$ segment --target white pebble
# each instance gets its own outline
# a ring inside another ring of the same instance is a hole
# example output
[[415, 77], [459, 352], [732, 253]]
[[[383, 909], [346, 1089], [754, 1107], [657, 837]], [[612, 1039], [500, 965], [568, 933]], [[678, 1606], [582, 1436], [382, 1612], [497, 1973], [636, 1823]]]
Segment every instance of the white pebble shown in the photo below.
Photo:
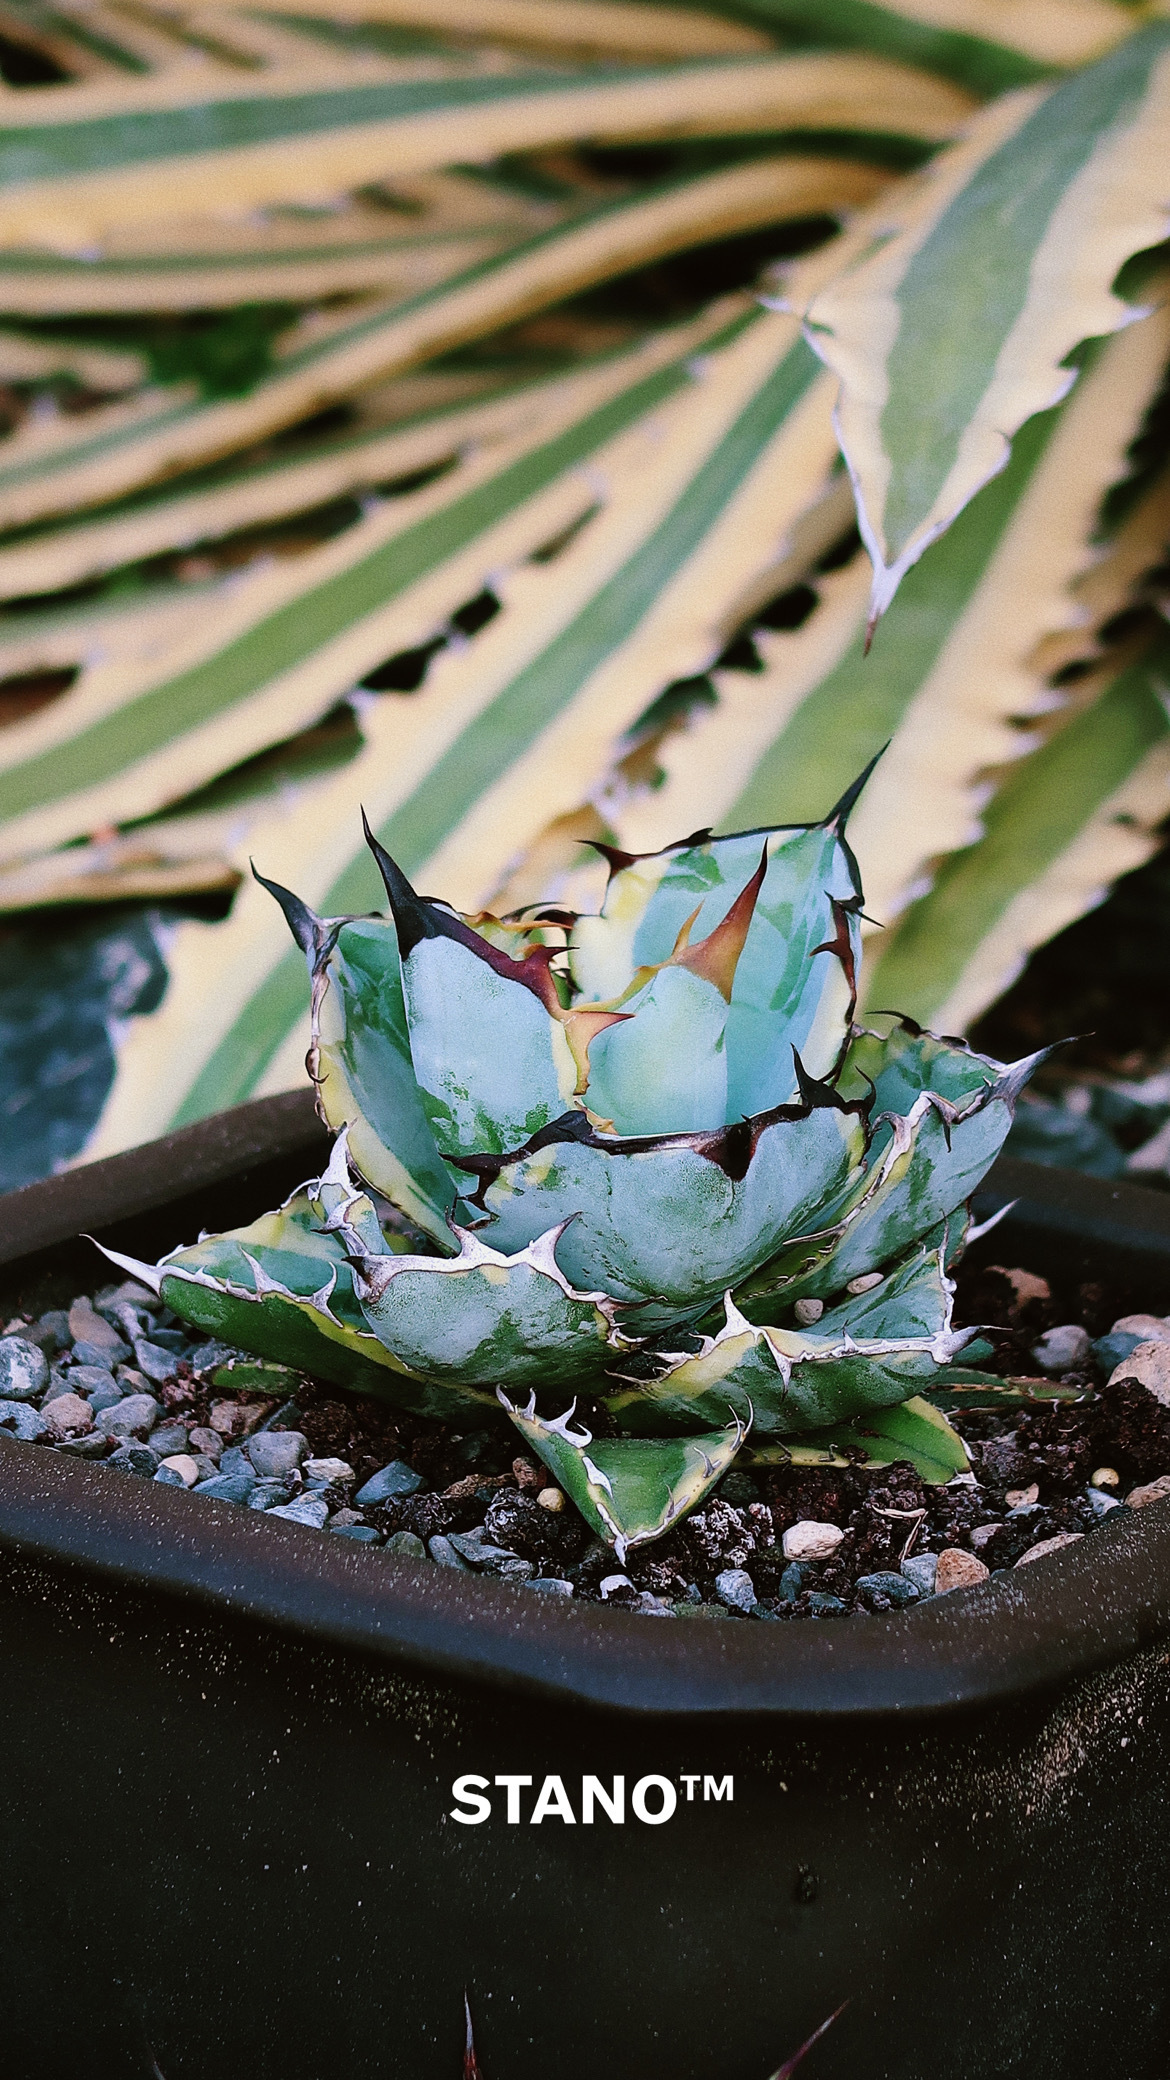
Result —
[[860, 1274], [847, 1282], [845, 1290], [851, 1295], [857, 1296], [868, 1292], [883, 1282], [884, 1274], [876, 1271]]
[[163, 1460], [161, 1464], [179, 1475], [185, 1487], [192, 1488], [200, 1477], [200, 1465], [196, 1458], [188, 1454], [176, 1454]]
[[1095, 1470], [1091, 1476], [1090, 1485], [1099, 1489], [1107, 1489], [1120, 1487], [1120, 1477], [1116, 1470], [1109, 1466], [1104, 1466]]
[[1127, 1378], [1137, 1379], [1162, 1406], [1170, 1406], [1170, 1343], [1160, 1341], [1148, 1340], [1137, 1345], [1131, 1353], [1114, 1368], [1109, 1381], [1110, 1385]]
[[818, 1298], [802, 1298], [795, 1303], [794, 1313], [797, 1324], [803, 1327], [810, 1326], [819, 1320], [824, 1311], [824, 1301]]
[[1067, 1323], [1051, 1328], [1043, 1334], [1032, 1348], [1032, 1356], [1043, 1371], [1056, 1374], [1084, 1364], [1090, 1353], [1091, 1341], [1085, 1329], [1078, 1323]]
[[845, 1533], [835, 1525], [814, 1520], [802, 1520], [783, 1533], [782, 1548], [785, 1559], [799, 1561], [814, 1561], [827, 1558], [843, 1540]]
[[538, 1493], [536, 1499], [540, 1506], [551, 1513], [557, 1513], [563, 1510], [565, 1503], [565, 1498], [563, 1492], [555, 1486], [549, 1486], [541, 1489]]

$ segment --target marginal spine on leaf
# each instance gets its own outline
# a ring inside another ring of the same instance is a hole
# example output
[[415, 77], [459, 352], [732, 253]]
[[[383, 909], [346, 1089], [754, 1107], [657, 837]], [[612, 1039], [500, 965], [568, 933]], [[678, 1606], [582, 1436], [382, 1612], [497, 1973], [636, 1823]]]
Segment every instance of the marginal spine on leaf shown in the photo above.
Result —
[[684, 968], [712, 983], [730, 1004], [736, 970], [748, 933], [768, 868], [768, 850], [765, 842], [758, 868], [720, 922], [704, 940], [692, 948], [685, 942], [696, 911], [683, 927], [674, 951], [666, 964]]

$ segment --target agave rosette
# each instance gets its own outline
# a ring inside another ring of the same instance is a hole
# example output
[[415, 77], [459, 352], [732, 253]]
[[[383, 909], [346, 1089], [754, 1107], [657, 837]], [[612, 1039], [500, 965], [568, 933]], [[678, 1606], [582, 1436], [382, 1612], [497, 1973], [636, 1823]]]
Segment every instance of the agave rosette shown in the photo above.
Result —
[[[369, 830], [391, 914], [324, 919], [271, 883], [310, 967], [313, 1013], [312, 1077], [336, 1146], [327, 1172], [260, 1223], [172, 1253], [153, 1274], [173, 1309], [250, 1349], [435, 1414], [503, 1410], [618, 1552], [664, 1531], [719, 1480], [747, 1435], [824, 1444], [850, 1425], [863, 1452], [866, 1414], [909, 1401], [930, 1430], [928, 1457], [939, 1462], [938, 1418], [915, 1397], [939, 1379], [973, 1332], [953, 1329], [949, 1264], [962, 1240], [966, 1200], [1001, 1146], [1031, 1060], [1007, 1066], [890, 1016], [875, 1030], [855, 1026], [862, 891], [844, 825], [861, 783], [822, 822], [717, 836], [701, 831], [652, 855], [609, 854], [610, 880], [600, 915], [536, 909], [516, 917], [468, 916], [418, 894]], [[563, 1406], [567, 1390], [590, 1399], [588, 1423]], [[955, 1439], [942, 1469], [964, 1463]]]

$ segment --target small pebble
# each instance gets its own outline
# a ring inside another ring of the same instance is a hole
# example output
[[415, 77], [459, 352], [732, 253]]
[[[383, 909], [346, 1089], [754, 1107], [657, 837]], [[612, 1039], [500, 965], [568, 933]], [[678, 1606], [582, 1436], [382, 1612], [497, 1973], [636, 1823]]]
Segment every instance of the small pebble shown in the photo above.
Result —
[[288, 1504], [297, 1497], [298, 1490], [293, 1481], [287, 1476], [258, 1479], [248, 1498], [247, 1507], [252, 1510], [268, 1511], [276, 1507]]
[[954, 1590], [975, 1586], [989, 1579], [990, 1571], [977, 1557], [959, 1548], [945, 1548], [939, 1555], [935, 1579], [935, 1595], [942, 1595]]
[[1109, 1466], [1104, 1466], [1095, 1470], [1091, 1477], [1091, 1486], [1100, 1489], [1120, 1488], [1120, 1477], [1117, 1471]]
[[754, 1584], [746, 1570], [733, 1568], [720, 1572], [715, 1579], [715, 1591], [719, 1600], [730, 1608], [746, 1612], [752, 1609], [757, 1600]]
[[521, 1454], [512, 1460], [512, 1472], [521, 1491], [528, 1489], [542, 1490], [547, 1477], [546, 1470]]
[[1016, 1567], [1038, 1560], [1081, 1540], [1085, 1534], [1077, 1532], [1062, 1532], [1039, 1542], [1023, 1554], [1016, 1562]]
[[823, 1619], [837, 1616], [846, 1612], [847, 1606], [841, 1598], [827, 1592], [814, 1591], [809, 1594], [808, 1607], [814, 1617]]
[[177, 1360], [175, 1352], [139, 1337], [134, 1346], [134, 1356], [137, 1367], [150, 1381], [159, 1385], [174, 1376]]
[[42, 1408], [46, 1408], [49, 1402], [63, 1395], [72, 1395], [80, 1392], [73, 1373], [66, 1374], [54, 1368], [51, 1370], [49, 1385], [41, 1401]]
[[279, 1477], [299, 1468], [308, 1451], [308, 1439], [297, 1431], [268, 1431], [259, 1432], [252, 1436], [244, 1449], [257, 1474], [265, 1478]]
[[1032, 1357], [1044, 1372], [1057, 1375], [1086, 1363], [1090, 1355], [1091, 1341], [1085, 1329], [1080, 1324], [1068, 1323], [1053, 1327], [1045, 1332], [1032, 1347]]
[[46, 1433], [48, 1427], [46, 1419], [38, 1409], [26, 1403], [7, 1399], [0, 1399], [0, 1430], [4, 1430], [21, 1441], [34, 1442]]
[[199, 1467], [198, 1460], [189, 1454], [182, 1453], [173, 1455], [165, 1459], [159, 1469], [160, 1475], [165, 1469], [177, 1476], [183, 1486], [189, 1488], [195, 1485], [199, 1477]]
[[1092, 1345], [1092, 1355], [1098, 1366], [1108, 1375], [1145, 1339], [1139, 1335], [1118, 1330], [1096, 1339]]
[[[328, 1485], [335, 1482], [344, 1484], [353, 1481], [354, 1469], [345, 1461], [336, 1457], [308, 1457], [301, 1462], [301, 1472], [310, 1484]], [[253, 1464], [257, 1463], [253, 1452]], [[297, 1433], [282, 1433], [290, 1436]]]
[[1110, 1335], [1130, 1334], [1140, 1341], [1149, 1340], [1170, 1342], [1170, 1318], [1161, 1317], [1148, 1313], [1135, 1313], [1118, 1318], [1111, 1326]]
[[447, 1537], [442, 1534], [434, 1534], [427, 1543], [431, 1558], [441, 1566], [460, 1571], [471, 1571], [466, 1563], [458, 1553]]
[[925, 1553], [906, 1558], [901, 1564], [901, 1571], [918, 1589], [921, 1597], [928, 1597], [934, 1594], [938, 1564], [938, 1555], [933, 1553]]
[[89, 1339], [76, 1339], [73, 1348], [73, 1355], [76, 1362], [81, 1364], [112, 1365], [127, 1362], [132, 1356], [131, 1348], [117, 1339], [109, 1343], [96, 1342]]
[[994, 1539], [1001, 1527], [997, 1520], [974, 1527], [970, 1533], [970, 1539], [973, 1550], [977, 1553]]
[[801, 1561], [815, 1561], [827, 1558], [841, 1542], [844, 1536], [843, 1531], [835, 1525], [814, 1520], [801, 1520], [783, 1533], [782, 1548], [785, 1559]]
[[599, 1592], [603, 1601], [607, 1601], [624, 1591], [634, 1591], [634, 1586], [629, 1577], [623, 1573], [613, 1573], [603, 1578], [599, 1585]]
[[95, 1310], [89, 1299], [83, 1296], [73, 1301], [68, 1313], [69, 1333], [75, 1345], [84, 1343], [93, 1346], [101, 1352], [129, 1355], [129, 1351], [122, 1338], [109, 1322]]
[[1037, 1503], [1039, 1498], [1039, 1487], [1037, 1483], [1032, 1483], [1026, 1487], [1010, 1489], [1006, 1492], [1005, 1501], [1009, 1510], [1029, 1507]]
[[374, 1526], [365, 1524], [352, 1524], [340, 1525], [332, 1523], [327, 1527], [331, 1532], [354, 1542], [375, 1545], [381, 1542], [381, 1534]]
[[0, 1399], [30, 1403], [42, 1394], [49, 1382], [49, 1366], [43, 1349], [19, 1336], [4, 1336], [0, 1341]]
[[117, 1403], [101, 1409], [97, 1416], [98, 1426], [108, 1435], [140, 1438], [148, 1434], [157, 1422], [162, 1412], [158, 1401], [147, 1395], [133, 1395], [119, 1399]]
[[565, 1498], [563, 1493], [558, 1487], [550, 1486], [539, 1489], [536, 1498], [538, 1504], [543, 1508], [551, 1513], [559, 1513], [565, 1508]]
[[872, 1271], [867, 1273], [859, 1274], [847, 1282], [845, 1289], [848, 1294], [858, 1296], [872, 1290], [883, 1282], [884, 1274], [878, 1271]]
[[356, 1502], [364, 1506], [413, 1493], [423, 1486], [423, 1479], [403, 1460], [394, 1460], [374, 1474], [358, 1491], [355, 1498]]
[[1150, 1483], [1137, 1486], [1130, 1490], [1124, 1499], [1130, 1509], [1138, 1509], [1163, 1500], [1170, 1496], [1170, 1475], [1162, 1475]]
[[50, 1357], [67, 1348], [71, 1341], [68, 1314], [63, 1310], [49, 1310], [40, 1316], [28, 1330], [19, 1332], [27, 1336], [28, 1340], [34, 1342]]
[[328, 1513], [328, 1505], [319, 1496], [303, 1495], [290, 1502], [273, 1508], [266, 1513], [271, 1517], [279, 1518], [320, 1530], [324, 1528]]
[[57, 1439], [84, 1434], [94, 1428], [94, 1415], [89, 1403], [82, 1397], [67, 1391], [45, 1404], [44, 1412], [49, 1435]]
[[223, 1439], [219, 1432], [205, 1426], [198, 1426], [190, 1430], [187, 1441], [194, 1451], [204, 1456], [218, 1460], [223, 1448]]
[[151, 1447], [156, 1453], [166, 1457], [186, 1451], [188, 1443], [187, 1427], [180, 1421], [171, 1419], [162, 1421], [150, 1434]]
[[1110, 1386], [1121, 1379], [1136, 1378], [1162, 1406], [1170, 1406], [1170, 1343], [1152, 1340], [1138, 1344], [1131, 1353], [1116, 1366], [1109, 1380]]
[[343, 1528], [347, 1526], [363, 1523], [364, 1519], [361, 1512], [347, 1507], [342, 1507], [334, 1512], [329, 1519], [330, 1528]]
[[779, 1597], [785, 1601], [795, 1601], [801, 1592], [804, 1575], [802, 1567], [797, 1562], [791, 1562], [782, 1572], [779, 1585]]
[[156, 1484], [185, 1488], [189, 1485], [178, 1471], [169, 1463], [165, 1462], [157, 1466], [153, 1477]]
[[875, 1600], [882, 1599], [896, 1607], [908, 1606], [919, 1600], [920, 1591], [911, 1577], [889, 1570], [880, 1570], [858, 1578], [856, 1588], [868, 1598]]
[[537, 1576], [528, 1580], [526, 1587], [544, 1594], [571, 1598], [574, 1594], [574, 1583], [562, 1578]]
[[209, 1421], [212, 1429], [225, 1439], [236, 1437], [246, 1433], [254, 1411], [246, 1404], [233, 1400], [218, 1400], [211, 1405]]
[[113, 1441], [98, 1430], [94, 1429], [83, 1435], [62, 1439], [55, 1448], [59, 1454], [97, 1460], [105, 1458], [110, 1452]]
[[158, 1464], [155, 1455], [148, 1445], [134, 1441], [129, 1441], [117, 1447], [104, 1462], [110, 1467], [141, 1477], [153, 1480]]
[[1122, 1506], [1118, 1496], [1109, 1492], [1090, 1485], [1086, 1491], [1087, 1498], [1096, 1516], [1101, 1517]]
[[819, 1320], [824, 1311], [824, 1303], [822, 1299], [809, 1297], [798, 1300], [794, 1307], [794, 1314], [797, 1324], [802, 1327], [809, 1327]]
[[408, 1531], [400, 1531], [393, 1534], [386, 1542], [386, 1551], [403, 1560], [414, 1562], [421, 1562], [427, 1558], [427, 1550], [423, 1541], [415, 1534]]
[[226, 1475], [217, 1472], [210, 1477], [199, 1482], [196, 1492], [210, 1499], [218, 1499], [237, 1504], [246, 1504], [256, 1483], [255, 1474], [246, 1475], [242, 1474]]

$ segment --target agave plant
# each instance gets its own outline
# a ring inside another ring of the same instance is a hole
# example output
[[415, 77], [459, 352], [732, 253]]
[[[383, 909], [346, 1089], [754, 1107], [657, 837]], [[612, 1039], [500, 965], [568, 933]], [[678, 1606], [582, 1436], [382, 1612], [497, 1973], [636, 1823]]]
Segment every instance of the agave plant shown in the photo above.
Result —
[[1032, 1059], [1005, 1066], [899, 1018], [855, 1026], [862, 889], [844, 828], [861, 781], [822, 822], [715, 836], [703, 830], [650, 856], [610, 853], [606, 899], [596, 916], [536, 908], [518, 916], [464, 915], [417, 892], [367, 827], [391, 914], [321, 919], [289, 891], [269, 883], [310, 966], [313, 1010], [312, 1074], [323, 1119], [338, 1133], [326, 1173], [258, 1223], [176, 1251], [149, 1274], [169, 1307], [251, 1350], [383, 1395], [425, 1415], [510, 1420], [616, 1554], [663, 1533], [724, 1475], [749, 1433], [781, 1452], [856, 1424], [909, 1400], [944, 1476], [965, 1464], [961, 1447], [919, 1393], [939, 1381], [972, 1332], [953, 1328], [949, 1266], [963, 1241], [966, 1201], [1003, 1142]]

